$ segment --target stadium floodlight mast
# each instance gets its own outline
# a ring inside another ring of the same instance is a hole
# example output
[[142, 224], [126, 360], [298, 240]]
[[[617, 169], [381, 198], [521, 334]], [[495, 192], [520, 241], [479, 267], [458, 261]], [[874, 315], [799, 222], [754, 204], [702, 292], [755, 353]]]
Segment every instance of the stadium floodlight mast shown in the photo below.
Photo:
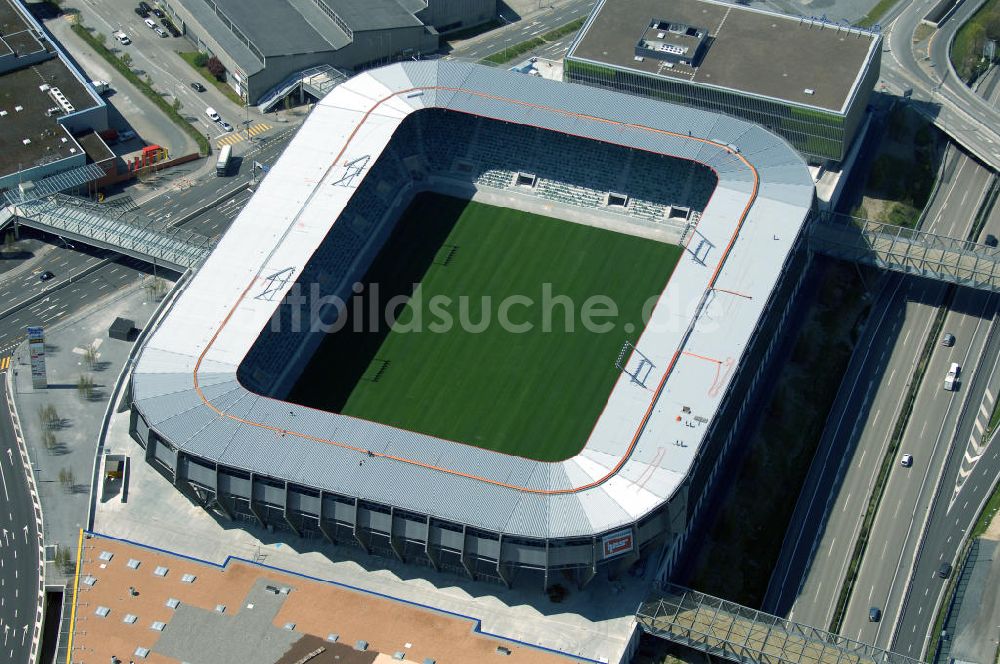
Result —
[[655, 366], [651, 360], [635, 347], [631, 341], [626, 340], [619, 354], [615, 364], [616, 368], [630, 376], [631, 382], [645, 388], [647, 379], [652, 370]]

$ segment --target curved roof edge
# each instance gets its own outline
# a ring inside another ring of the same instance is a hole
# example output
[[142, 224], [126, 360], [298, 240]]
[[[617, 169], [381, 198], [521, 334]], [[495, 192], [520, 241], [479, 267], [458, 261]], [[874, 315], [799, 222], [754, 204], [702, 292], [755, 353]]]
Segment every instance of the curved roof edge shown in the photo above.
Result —
[[[188, 454], [268, 476], [515, 536], [554, 538], [598, 534], [635, 522], [670, 499], [687, 475], [748, 344], [811, 208], [814, 187], [804, 161], [785, 141], [758, 126], [718, 114], [470, 64], [436, 61], [397, 64], [361, 74], [338, 86], [319, 103], [241, 214], [146, 344], [133, 375], [133, 402], [155, 431]], [[236, 381], [236, 370], [295, 278], [278, 287], [268, 276], [291, 268], [297, 275], [336, 221], [364, 175], [347, 187], [339, 186], [353, 161], [366, 157], [374, 162], [405, 117], [423, 108], [444, 108], [697, 161], [715, 170], [719, 183], [636, 347], [655, 364], [644, 389], [620, 378], [585, 448], [576, 456], [556, 464], [533, 461], [274, 400], [248, 392]]]

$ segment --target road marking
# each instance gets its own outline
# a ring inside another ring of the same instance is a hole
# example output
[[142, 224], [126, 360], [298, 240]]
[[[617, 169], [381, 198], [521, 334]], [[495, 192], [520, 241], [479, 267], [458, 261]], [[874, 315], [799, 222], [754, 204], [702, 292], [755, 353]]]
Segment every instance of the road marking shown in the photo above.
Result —
[[9, 368], [11, 360], [11, 356], [5, 356], [0, 359], [0, 373], [4, 372]]

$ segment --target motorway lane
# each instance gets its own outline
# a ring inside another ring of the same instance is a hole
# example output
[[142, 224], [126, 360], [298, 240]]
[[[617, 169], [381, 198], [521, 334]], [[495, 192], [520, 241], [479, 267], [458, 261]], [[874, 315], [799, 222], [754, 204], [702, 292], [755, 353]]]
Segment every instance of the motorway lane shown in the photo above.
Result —
[[30, 495], [25, 471], [17, 444], [6, 401], [6, 381], [0, 381], [0, 482], [4, 500], [0, 515], [0, 642], [0, 659], [19, 664], [29, 663], [38, 599], [39, 573], [39, 541], [33, 502]]
[[[977, 451], [968, 441], [980, 439], [982, 425], [988, 421], [995, 400], [1000, 393], [1000, 374], [997, 370], [1000, 359], [1000, 333], [992, 335], [982, 355], [987, 359], [984, 369], [968, 383], [967, 405], [946, 464], [938, 474], [942, 477], [941, 487], [926, 522], [900, 612], [892, 634], [891, 646], [895, 651], [916, 657], [921, 654], [926, 644], [944, 588], [943, 582], [934, 575], [941, 561], [955, 562], [965, 540], [965, 532], [978, 515], [980, 507], [1000, 475], [1000, 451], [993, 445]], [[1000, 206], [995, 205], [983, 231], [1000, 232]], [[967, 477], [961, 478], [960, 469], [967, 472], [969, 468], [968, 457], [974, 458], [974, 465]]]
[[995, 169], [1000, 167], [1000, 112], [977, 95], [954, 75], [948, 55], [948, 47], [955, 33], [982, 4], [982, 0], [969, 0], [961, 4], [956, 12], [937, 32], [932, 39], [929, 64], [935, 72], [931, 76], [920, 66], [912, 49], [912, 36], [922, 17], [931, 6], [932, 0], [918, 0], [909, 4], [892, 20], [887, 39], [888, 51], [883, 58], [881, 76], [900, 91], [912, 86], [915, 99], [928, 102], [938, 107], [932, 111], [919, 107], [939, 116], [937, 123], [947, 125], [951, 133], [964, 144], [975, 147], [977, 153], [987, 157]]
[[[832, 620], [835, 602], [847, 571], [847, 566], [875, 479], [917, 357], [927, 335], [945, 286], [937, 282], [890, 274], [889, 283], [873, 304], [871, 317], [853, 357], [798, 502], [762, 608], [810, 625], [826, 628]], [[941, 189], [930, 203], [924, 227], [937, 233], [965, 236], [972, 215], [961, 211], [973, 207], [978, 208], [990, 182], [990, 175], [971, 159], [956, 150], [948, 150]]]
[[[849, 638], [887, 648], [891, 643], [892, 629], [909, 577], [909, 569], [928, 509], [934, 496], [941, 468], [950, 452], [962, 405], [976, 376], [978, 360], [982, 357], [987, 334], [997, 309], [997, 295], [962, 288], [957, 293], [943, 329], [956, 335], [955, 347], [948, 348], [938, 346], [930, 359], [925, 378], [917, 393], [912, 414], [900, 446], [899, 454], [910, 453], [914, 458], [911, 469], [894, 462], [872, 529], [872, 535], [861, 564], [840, 632]], [[943, 390], [943, 381], [951, 362], [958, 362], [962, 367], [959, 391], [951, 392]], [[880, 623], [868, 622], [868, 610], [874, 606], [882, 610], [883, 617]]]

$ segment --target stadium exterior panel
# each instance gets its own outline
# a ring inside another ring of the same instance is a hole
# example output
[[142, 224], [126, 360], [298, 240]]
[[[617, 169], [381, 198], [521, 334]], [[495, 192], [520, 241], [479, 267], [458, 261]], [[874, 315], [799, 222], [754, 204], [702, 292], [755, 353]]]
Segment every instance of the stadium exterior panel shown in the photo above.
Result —
[[[146, 459], [193, 500], [230, 518], [361, 547], [371, 553], [510, 584], [519, 572], [547, 583], [553, 570], [571, 570], [582, 585], [605, 567], [618, 569], [651, 552], [667, 551], [665, 570], [676, 559], [746, 415], [809, 261], [800, 239], [813, 208], [814, 189], [805, 162], [785, 141], [753, 124], [705, 111], [466, 64], [439, 61], [398, 64], [361, 74], [323, 98], [206, 263], [182, 287], [146, 341], [131, 377], [131, 434], [145, 449]], [[324, 332], [291, 324], [297, 314], [289, 295], [294, 286], [317, 285], [323, 298], [348, 295], [417, 191], [466, 194], [499, 192], [508, 198], [599, 216], [613, 228], [680, 226], [686, 252], [651, 312], [645, 331], [617, 358], [595, 358], [595, 362], [620, 363], [623, 371], [580, 454], [557, 463], [538, 462], [283, 401]]]

